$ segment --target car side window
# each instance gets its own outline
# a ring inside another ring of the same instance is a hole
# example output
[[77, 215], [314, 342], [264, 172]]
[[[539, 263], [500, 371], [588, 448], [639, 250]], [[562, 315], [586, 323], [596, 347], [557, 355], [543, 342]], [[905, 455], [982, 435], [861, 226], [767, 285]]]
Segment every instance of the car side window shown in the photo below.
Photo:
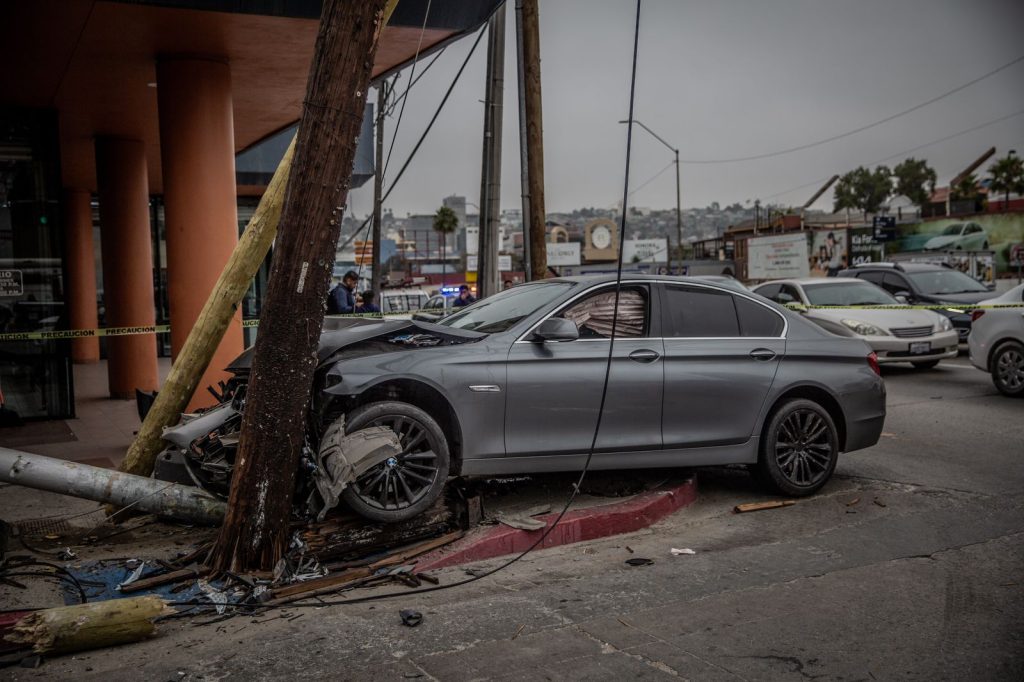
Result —
[[899, 292], [910, 292], [911, 288], [904, 278], [898, 275], [891, 273], [886, 273], [881, 283], [882, 288], [892, 294], [895, 294]]
[[614, 318], [617, 338], [631, 338], [643, 337], [647, 335], [649, 317], [648, 293], [646, 287], [624, 287], [618, 294], [618, 313], [615, 317], [615, 305], [616, 293], [614, 289], [603, 289], [576, 302], [557, 316], [576, 322], [581, 338], [611, 338], [613, 320]]
[[780, 289], [778, 302], [785, 303], [793, 302], [798, 303], [802, 303], [802, 298], [798, 290], [794, 286], [783, 284]]
[[881, 286], [884, 278], [884, 273], [875, 271], [865, 271], [856, 273], [857, 278], [863, 279], [879, 286]]
[[735, 296], [734, 300], [739, 320], [740, 330], [741, 335], [745, 337], [781, 337], [784, 327], [784, 322], [781, 316], [767, 307], [743, 297]]
[[773, 301], [777, 300], [777, 295], [780, 289], [780, 285], [776, 284], [768, 284], [756, 289], [754, 292]]
[[739, 321], [734, 298], [730, 293], [709, 289], [674, 286], [669, 286], [665, 288], [667, 317], [671, 327], [671, 336], [680, 338], [719, 337], [740, 337]]

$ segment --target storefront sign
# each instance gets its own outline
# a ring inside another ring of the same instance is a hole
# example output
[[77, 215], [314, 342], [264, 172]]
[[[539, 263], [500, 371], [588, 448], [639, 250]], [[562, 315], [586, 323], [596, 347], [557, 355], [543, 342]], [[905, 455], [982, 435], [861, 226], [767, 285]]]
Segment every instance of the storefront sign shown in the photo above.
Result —
[[546, 243], [547, 257], [547, 265], [552, 266], [575, 266], [580, 265], [581, 259], [580, 243], [576, 242], [564, 242], [560, 243]]
[[784, 278], [807, 277], [809, 272], [808, 239], [806, 233], [795, 233], [797, 234], [750, 238], [748, 242], [748, 278], [754, 280], [764, 280]]
[[0, 297], [17, 297], [23, 295], [24, 292], [22, 270], [0, 270]]
[[[512, 264], [511, 255], [498, 255], [498, 269], [502, 272], [508, 272], [512, 270]], [[478, 269], [478, 255], [466, 255], [466, 268], [467, 272], [476, 272]]]
[[623, 245], [623, 263], [636, 263], [640, 262], [663, 263], [668, 262], [668, 244], [665, 238], [642, 240], [624, 240]]

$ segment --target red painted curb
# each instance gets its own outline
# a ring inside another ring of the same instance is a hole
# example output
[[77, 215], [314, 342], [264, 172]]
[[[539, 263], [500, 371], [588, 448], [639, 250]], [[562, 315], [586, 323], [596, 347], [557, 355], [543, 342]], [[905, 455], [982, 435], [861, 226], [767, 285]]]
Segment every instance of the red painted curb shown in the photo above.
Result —
[[[568, 512], [537, 549], [548, 548], [632, 532], [648, 527], [672, 513], [695, 502], [697, 498], [696, 477], [690, 476], [685, 482], [671, 488], [646, 492], [619, 503]], [[426, 555], [417, 562], [417, 572], [459, 565], [522, 552], [529, 548], [546, 529], [527, 531], [500, 525], [473, 530], [463, 539]], [[549, 523], [558, 517], [556, 512], [537, 518]]]

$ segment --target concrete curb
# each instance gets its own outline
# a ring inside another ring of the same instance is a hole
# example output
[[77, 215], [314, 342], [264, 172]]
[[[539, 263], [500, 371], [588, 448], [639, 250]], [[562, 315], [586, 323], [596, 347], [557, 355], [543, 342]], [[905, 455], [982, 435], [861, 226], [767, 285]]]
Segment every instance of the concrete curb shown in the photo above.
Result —
[[[568, 512], [537, 549], [554, 547], [636, 531], [649, 526], [697, 500], [696, 476], [692, 474], [682, 483], [671, 487], [646, 492], [619, 503]], [[416, 571], [420, 572], [465, 564], [522, 552], [529, 548], [546, 529], [527, 531], [499, 525], [474, 530], [461, 540], [422, 557], [417, 563]], [[551, 523], [557, 516], [557, 512], [536, 518]]]

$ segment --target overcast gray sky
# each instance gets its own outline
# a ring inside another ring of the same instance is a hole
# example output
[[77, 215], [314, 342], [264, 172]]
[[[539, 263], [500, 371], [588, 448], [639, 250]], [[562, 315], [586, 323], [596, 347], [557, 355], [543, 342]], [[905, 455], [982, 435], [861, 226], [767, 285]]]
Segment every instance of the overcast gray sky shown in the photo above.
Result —
[[[635, 116], [680, 150], [683, 160], [719, 159], [768, 153], [846, 132], [924, 102], [1024, 55], [1024, 1], [1003, 0], [643, 0]], [[564, 211], [585, 206], [612, 206], [621, 200], [625, 161], [626, 119], [635, 4], [630, 0], [540, 0], [547, 211]], [[830, 144], [773, 158], [737, 163], [681, 166], [683, 207], [754, 200], [800, 205], [815, 191], [816, 181], [1021, 111], [1021, 115], [912, 153], [935, 166], [941, 185], [991, 145], [1024, 153], [1024, 61], [981, 82], [896, 120]], [[434, 212], [446, 194], [463, 194], [473, 203], [479, 198], [486, 37], [483, 39], [428, 139], [386, 204], [397, 214]], [[473, 42], [472, 36], [450, 46], [410, 93], [385, 182], [394, 176], [427, 123]], [[514, 11], [509, 7], [507, 20], [502, 189], [502, 209], [520, 207], [518, 127]], [[636, 129], [630, 186], [637, 187], [671, 162], [671, 152], [641, 130]], [[674, 172], [670, 169], [630, 196], [631, 205], [665, 209], [675, 206]], [[372, 182], [352, 193], [350, 203], [359, 217], [371, 211]], [[395, 129], [397, 114], [386, 122], [388, 142]], [[829, 192], [814, 207], [831, 208]], [[398, 82], [400, 92], [408, 82], [408, 68]], [[885, 161], [891, 168], [904, 156]]]

